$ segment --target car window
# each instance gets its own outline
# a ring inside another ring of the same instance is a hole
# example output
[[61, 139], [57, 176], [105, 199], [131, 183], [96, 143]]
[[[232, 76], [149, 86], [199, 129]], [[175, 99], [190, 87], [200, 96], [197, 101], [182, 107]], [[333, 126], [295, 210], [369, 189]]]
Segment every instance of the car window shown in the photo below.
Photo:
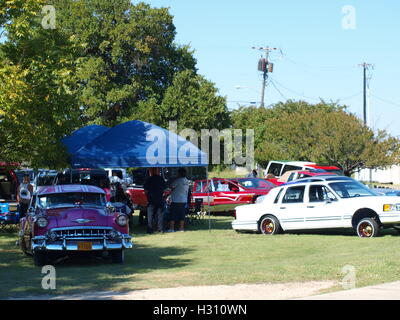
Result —
[[293, 181], [295, 177], [295, 174], [297, 173], [291, 173], [288, 179], [287, 178], [287, 182]]
[[268, 170], [268, 174], [272, 174], [278, 177], [281, 176], [281, 170], [283, 165], [278, 163], [271, 163], [269, 168]]
[[297, 187], [292, 187], [288, 188], [283, 198], [282, 203], [302, 203], [304, 198], [305, 186], [295, 186]]
[[123, 172], [120, 170], [112, 170], [112, 176], [116, 175], [118, 178], [123, 179]]
[[302, 169], [301, 167], [289, 165], [285, 165], [283, 169], [282, 174], [286, 173], [284, 172], [293, 171], [297, 171]]
[[262, 189], [274, 187], [275, 186], [271, 183], [265, 180], [257, 178], [240, 178], [242, 179], [238, 179], [237, 181], [241, 186], [245, 188], [258, 189]]
[[340, 182], [330, 183], [329, 186], [342, 198], [364, 197], [367, 196], [377, 196], [377, 194], [372, 191], [364, 185], [356, 181], [343, 181], [345, 182]]
[[201, 181], [202, 182], [198, 182], [197, 181], [196, 186], [194, 191], [199, 193], [202, 192], [203, 192], [203, 182]]
[[70, 206], [105, 206], [105, 196], [101, 194], [91, 193], [59, 193], [55, 194], [40, 195], [37, 200], [37, 206], [41, 208], [46, 209], [57, 207]]
[[336, 200], [336, 198], [332, 192], [325, 186], [321, 185], [311, 185], [309, 191], [309, 201], [312, 202], [321, 202], [332, 201]]

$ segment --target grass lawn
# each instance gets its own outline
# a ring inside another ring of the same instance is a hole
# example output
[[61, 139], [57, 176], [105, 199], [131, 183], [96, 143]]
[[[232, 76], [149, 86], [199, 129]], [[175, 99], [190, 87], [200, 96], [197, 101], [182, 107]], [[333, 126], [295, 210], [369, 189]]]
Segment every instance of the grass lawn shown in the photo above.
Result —
[[400, 238], [395, 231], [388, 230], [384, 232], [384, 236], [374, 239], [358, 239], [351, 231], [328, 232], [316, 234], [288, 234], [270, 237], [255, 234], [237, 233], [230, 228], [231, 217], [212, 217], [212, 231], [208, 231], [208, 219], [199, 225], [188, 227], [188, 232], [182, 233], [146, 235], [144, 227], [138, 227], [136, 215], [132, 229], [134, 249], [126, 251], [126, 262], [122, 265], [114, 265], [110, 262], [93, 258], [65, 260], [56, 265], [57, 279], [57, 290], [51, 292], [41, 289], [42, 274], [41, 268], [33, 267], [33, 258], [23, 255], [15, 245], [16, 233], [0, 233], [0, 298], [48, 294], [63, 294], [102, 290], [128, 291], [138, 289], [159, 288], [198, 285], [211, 285], [249, 283], [273, 283], [302, 282], [318, 280], [335, 280], [340, 282], [343, 277], [341, 271], [344, 266], [351, 265], [355, 267], [357, 272], [357, 287], [393, 281], [400, 279]]

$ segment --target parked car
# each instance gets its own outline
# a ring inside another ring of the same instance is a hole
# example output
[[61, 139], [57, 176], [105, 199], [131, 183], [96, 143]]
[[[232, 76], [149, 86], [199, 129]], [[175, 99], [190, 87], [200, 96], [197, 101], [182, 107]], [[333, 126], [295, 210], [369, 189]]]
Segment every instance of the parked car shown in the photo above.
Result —
[[55, 170], [50, 170], [40, 169], [35, 176], [35, 184], [37, 187], [44, 186], [48, 186], [53, 185], [54, 181], [57, 176], [58, 172]]
[[400, 196], [400, 190], [397, 190], [389, 188], [374, 188], [370, 189], [372, 190], [378, 194], [384, 196]]
[[211, 212], [216, 213], [226, 213], [233, 214], [235, 206], [254, 203], [258, 197], [269, 193], [275, 186], [267, 181], [257, 178], [243, 178], [227, 179], [215, 178], [215, 179], [195, 181], [192, 193], [192, 204], [194, 204], [197, 199], [202, 199], [204, 206], [209, 206]]
[[19, 184], [18, 178], [14, 170], [8, 167], [0, 167], [0, 227], [11, 224], [17, 224], [19, 220], [18, 204], [16, 200], [17, 198], [17, 191]]
[[94, 253], [101, 254], [106, 251], [115, 263], [124, 263], [124, 249], [133, 248], [129, 232], [128, 217], [124, 214], [117, 211], [113, 208], [106, 205], [105, 194], [103, 190], [97, 187], [86, 185], [60, 185], [56, 186], [39, 187], [31, 203], [27, 217], [21, 219], [21, 227], [19, 235], [19, 246], [24, 253], [33, 255], [35, 266], [44, 266], [52, 256], [62, 256], [77, 253]]
[[292, 230], [351, 228], [355, 229], [359, 237], [376, 237], [381, 227], [397, 227], [400, 223], [400, 197], [380, 196], [361, 183], [348, 177], [330, 176], [323, 176], [296, 181], [273, 189], [270, 193], [255, 204], [240, 207], [236, 207], [236, 219], [232, 223], [233, 230], [243, 230], [256, 231], [269, 235]]
[[311, 162], [289, 161], [270, 161], [265, 171], [265, 177], [268, 175], [272, 175], [276, 178], [282, 177], [286, 172], [290, 171], [294, 171], [303, 170], [301, 171], [310, 170], [322, 170], [330, 173], [340, 175], [344, 175], [341, 169], [337, 167], [333, 166], [329, 166], [319, 165], [315, 163]]
[[54, 181], [54, 185], [62, 185], [73, 184], [90, 185], [100, 187], [103, 180], [108, 181], [108, 173], [103, 169], [80, 168], [78, 169], [67, 169], [63, 171], [58, 173]]
[[284, 173], [282, 177], [278, 178], [274, 178], [268, 179], [266, 180], [278, 186], [300, 179], [318, 176], [331, 175], [333, 174], [320, 169], [315, 169], [313, 170], [300, 170], [288, 171]]

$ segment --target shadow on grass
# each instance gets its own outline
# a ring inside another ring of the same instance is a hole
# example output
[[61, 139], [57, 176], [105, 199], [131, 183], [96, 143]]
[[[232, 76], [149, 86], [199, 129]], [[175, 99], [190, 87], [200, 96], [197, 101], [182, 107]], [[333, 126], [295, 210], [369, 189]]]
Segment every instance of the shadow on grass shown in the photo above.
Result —
[[[0, 235], [1, 254], [0, 267], [0, 280], [2, 284], [0, 292], [0, 298], [40, 295], [66, 294], [93, 291], [106, 291], [118, 287], [118, 290], [127, 291], [131, 290], [134, 282], [141, 281], [152, 273], [161, 270], [172, 269], [177, 272], [191, 264], [191, 260], [182, 256], [192, 251], [192, 249], [171, 247], [154, 247], [147, 245], [135, 245], [133, 249], [125, 250], [125, 264], [113, 264], [110, 259], [105, 259], [89, 255], [85, 256], [81, 255], [69, 258], [55, 263], [57, 278], [57, 290], [52, 292], [43, 290], [41, 286], [42, 278], [46, 275], [41, 273], [42, 269], [34, 266], [32, 257], [24, 255], [15, 244], [17, 233], [5, 235]], [[125, 285], [128, 281], [130, 285]]]
[[[356, 231], [353, 229], [350, 228], [346, 229], [332, 229], [310, 230], [305, 230], [289, 231], [285, 232], [286, 234], [305, 235], [314, 235], [335, 236], [339, 236], [358, 237]], [[392, 228], [389, 228], [385, 229], [381, 229], [378, 236], [382, 237], [387, 236], [400, 236], [399, 232]]]
[[[185, 227], [187, 231], [202, 231], [211, 229], [212, 230], [232, 230], [231, 223], [234, 217], [226, 216], [208, 216], [208, 215], [201, 218], [188, 222]], [[142, 236], [146, 235], [147, 229], [146, 225], [139, 225], [138, 215], [134, 215], [131, 222], [130, 226], [131, 234], [135, 235]]]

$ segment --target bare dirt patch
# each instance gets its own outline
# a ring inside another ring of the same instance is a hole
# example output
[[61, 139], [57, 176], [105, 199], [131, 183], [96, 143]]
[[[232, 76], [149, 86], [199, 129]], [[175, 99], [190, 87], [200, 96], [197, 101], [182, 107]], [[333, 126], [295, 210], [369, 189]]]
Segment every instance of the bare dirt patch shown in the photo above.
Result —
[[338, 284], [334, 281], [324, 281], [319, 282], [278, 284], [241, 284], [230, 286], [204, 286], [157, 289], [139, 290], [125, 293], [113, 292], [100, 292], [59, 296], [49, 296], [31, 297], [26, 299], [43, 299], [72, 300], [167, 300], [165, 301], [174, 300], [282, 300], [293, 299], [311, 296], [319, 293], [323, 290], [329, 289]]

